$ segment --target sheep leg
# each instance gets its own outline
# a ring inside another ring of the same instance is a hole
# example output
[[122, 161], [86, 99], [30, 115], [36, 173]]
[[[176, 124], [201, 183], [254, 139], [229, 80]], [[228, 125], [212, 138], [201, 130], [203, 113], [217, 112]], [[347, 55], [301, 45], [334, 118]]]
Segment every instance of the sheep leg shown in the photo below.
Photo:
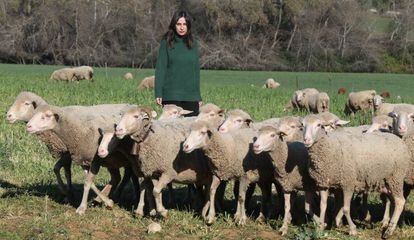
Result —
[[209, 203], [210, 201], [209, 211], [208, 215], [206, 219], [207, 224], [210, 225], [215, 221], [215, 198], [216, 190], [220, 183], [220, 179], [217, 176], [213, 175], [212, 182], [210, 188], [210, 198]]
[[85, 167], [85, 176], [84, 189], [82, 198], [81, 203], [75, 212], [81, 215], [84, 214], [87, 208], [87, 203], [89, 191], [91, 187], [94, 176], [94, 175], [90, 170]]
[[[133, 176], [132, 169], [129, 167], [125, 167], [124, 172], [124, 174], [121, 181], [115, 191], [113, 195], [113, 199], [118, 200], [120, 199], [122, 192], [124, 188], [132, 177]], [[134, 186], [134, 191], [136, 188], [136, 184], [134, 183], [133, 182]]]
[[162, 201], [162, 197], [161, 192], [164, 187], [171, 182], [172, 179], [169, 174], [163, 173], [156, 184], [154, 184], [153, 194], [155, 199], [156, 207], [157, 212], [163, 217], [166, 218], [168, 213], [168, 212], [163, 205]]
[[315, 221], [315, 222], [319, 222], [319, 218], [315, 215], [312, 208], [312, 204], [314, 197], [314, 193], [310, 191], [305, 191], [305, 213]]
[[353, 222], [350, 213], [350, 207], [353, 194], [352, 190], [343, 190], [343, 202], [344, 200], [343, 209], [343, 214], [344, 214], [346, 218], [350, 229], [349, 234], [352, 235], [357, 235], [356, 226]]
[[144, 178], [144, 179], [141, 184], [142, 184], [140, 189], [139, 200], [137, 207], [136, 211], [135, 209], [135, 214], [139, 216], [144, 216], [145, 197], [146, 196], [145, 194], [148, 187], [149, 189], [150, 181], [148, 178]]
[[[120, 181], [121, 177], [119, 170], [119, 169], [108, 168], [109, 173], [111, 178], [109, 184], [106, 184], [104, 188], [99, 193], [107, 197], [111, 195], [110, 194], [116, 187]], [[93, 200], [97, 202], [102, 202], [102, 200], [97, 193], [98, 196]]]
[[371, 221], [371, 217], [368, 207], [368, 192], [364, 192], [363, 195], [362, 213], [362, 218], [363, 216], [364, 221], [369, 222]]
[[390, 199], [384, 194], [382, 194], [380, 195], [383, 203], [385, 202], [385, 208], [383, 218], [381, 222], [382, 224], [382, 228], [385, 229], [387, 228], [390, 220], [390, 214], [391, 208], [390, 210], [391, 204]]
[[287, 234], [288, 228], [289, 223], [290, 225], [291, 219], [291, 215], [290, 211], [291, 205], [290, 201], [291, 199], [291, 194], [289, 193], [284, 193], [284, 215], [282, 227], [279, 229], [279, 233], [283, 236]]
[[[216, 199], [216, 203], [217, 211], [221, 212], [224, 208], [224, 197], [227, 184], [227, 181], [221, 181], [219, 186], [218, 187], [216, 191], [216, 195], [218, 195], [214, 198]], [[208, 189], [210, 189], [209, 187]], [[234, 189], [233, 190], [234, 192]]]
[[327, 207], [328, 191], [329, 190], [320, 190], [320, 211], [319, 224], [319, 228], [320, 230], [324, 230], [326, 226], [325, 220], [325, 216]]
[[245, 205], [246, 191], [249, 184], [247, 177], [241, 177], [241, 178], [239, 181], [239, 191], [237, 208], [236, 213], [234, 217], [237, 224], [240, 225], [245, 225], [245, 224], [247, 220]]
[[[258, 217], [256, 219], [257, 222], [263, 223], [266, 221], [266, 217], [268, 212], [268, 206], [270, 201], [271, 193], [271, 183], [263, 183], [258, 185], [261, 189], [262, 193], [262, 199], [260, 213]], [[248, 191], [246, 194], [246, 202], [247, 200]], [[250, 184], [249, 187], [253, 185], [251, 184]]]
[[175, 203], [174, 198], [174, 194], [173, 190], [174, 191], [172, 183], [171, 182], [167, 184], [168, 190], [168, 197], [167, 206], [171, 208], [172, 207], [173, 207]]
[[382, 234], [382, 238], [387, 238], [392, 235], [398, 223], [399, 218], [403, 210], [405, 202], [405, 200], [403, 196], [403, 194], [395, 195], [395, 194], [391, 197], [393, 197], [394, 211], [391, 219], [389, 223], [388, 227], [384, 233]]
[[335, 192], [334, 190], [335, 204], [335, 223], [336, 227], [341, 227], [342, 225], [342, 219], [344, 215], [343, 210], [343, 206], [344, 204], [343, 199], [344, 201], [342, 191], [336, 190]]
[[73, 191], [71, 169], [72, 160], [70, 156], [69, 155], [65, 157], [64, 164], [63, 166], [66, 180], [67, 183], [68, 193], [70, 197], [73, 193]]
[[[58, 184], [59, 189], [63, 195], [65, 195], [65, 200], [69, 200], [67, 198], [70, 196], [72, 187], [71, 181], [71, 177], [68, 178], [67, 172], [68, 158], [67, 156], [63, 155], [55, 164], [53, 170], [56, 176], [56, 177]], [[67, 185], [64, 184], [61, 176], [60, 171], [62, 167], [65, 169], [65, 174], [67, 182]], [[69, 173], [70, 171], [71, 160], [69, 156]]]

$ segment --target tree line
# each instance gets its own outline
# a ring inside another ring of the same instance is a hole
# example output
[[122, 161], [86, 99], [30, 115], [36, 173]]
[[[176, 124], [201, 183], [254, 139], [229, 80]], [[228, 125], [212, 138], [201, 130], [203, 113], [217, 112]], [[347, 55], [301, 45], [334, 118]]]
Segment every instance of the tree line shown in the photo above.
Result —
[[310, 71], [381, 72], [414, 72], [414, 1], [410, 0], [180, 0], [0, 0], [0, 62], [15, 63], [108, 66], [120, 66], [154, 68], [160, 39], [167, 30], [172, 14], [180, 8], [189, 11], [194, 18], [193, 31], [200, 43], [201, 49], [201, 66], [207, 69]]

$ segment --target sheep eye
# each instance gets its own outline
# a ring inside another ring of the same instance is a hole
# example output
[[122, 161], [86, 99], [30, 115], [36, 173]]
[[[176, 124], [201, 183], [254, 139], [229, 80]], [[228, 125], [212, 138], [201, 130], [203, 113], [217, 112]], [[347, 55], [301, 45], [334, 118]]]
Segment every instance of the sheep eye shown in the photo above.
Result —
[[138, 119], [139, 117], [139, 115], [134, 115], [134, 118]]
[[177, 111], [174, 111], [173, 114], [177, 114]]
[[321, 127], [321, 126], [320, 122], [318, 125], [317, 123], [317, 127]]
[[41, 120], [45, 120], [45, 117], [43, 116], [42, 115]]
[[293, 125], [290, 127], [293, 129], [296, 127]]
[[241, 123], [242, 121], [243, 120], [240, 119], [236, 120], [237, 122]]
[[31, 104], [27, 102], [25, 102], [25, 106], [26, 104], [27, 106]]
[[213, 117], [214, 117], [214, 114], [213, 113], [208, 116]]
[[273, 132], [270, 136], [273, 138], [276, 136]]

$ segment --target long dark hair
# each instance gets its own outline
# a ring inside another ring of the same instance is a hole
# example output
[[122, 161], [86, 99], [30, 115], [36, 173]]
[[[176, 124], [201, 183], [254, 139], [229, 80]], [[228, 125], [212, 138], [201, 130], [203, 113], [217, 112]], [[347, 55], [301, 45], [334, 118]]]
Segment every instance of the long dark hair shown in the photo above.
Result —
[[186, 21], [187, 28], [187, 32], [185, 36], [183, 36], [183, 39], [187, 47], [187, 48], [192, 49], [193, 39], [191, 28], [192, 19], [188, 12], [184, 11], [178, 11], [174, 13], [174, 14], [169, 25], [169, 26], [168, 30], [164, 36], [166, 38], [167, 46], [170, 48], [172, 48], [175, 37], [175, 36], [179, 34], [176, 32], [176, 24], [180, 18], [184, 17]]

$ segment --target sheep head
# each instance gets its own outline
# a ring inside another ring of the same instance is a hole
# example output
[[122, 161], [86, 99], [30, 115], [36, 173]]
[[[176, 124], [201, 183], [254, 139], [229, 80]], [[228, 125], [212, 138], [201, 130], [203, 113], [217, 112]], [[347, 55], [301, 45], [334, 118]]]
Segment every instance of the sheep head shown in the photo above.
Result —
[[299, 117], [297, 117], [288, 116], [280, 119], [277, 130], [278, 130], [280, 136], [286, 141], [291, 141], [294, 136], [296, 132], [303, 130], [303, 126]]
[[46, 105], [41, 105], [36, 111], [36, 112], [26, 125], [26, 129], [28, 133], [35, 133], [53, 129], [57, 126], [60, 116], [60, 114], [58, 110], [50, 106]]
[[253, 145], [253, 150], [255, 154], [260, 154], [261, 152], [265, 152], [272, 151], [274, 147], [274, 142], [279, 139], [283, 141], [283, 133], [279, 131], [275, 128], [271, 126], [263, 126], [259, 131], [258, 136]]
[[163, 106], [162, 113], [159, 118], [159, 120], [172, 119], [180, 118], [180, 117], [193, 112], [193, 111], [186, 110], [173, 104], [167, 104]]
[[393, 120], [390, 116], [384, 115], [381, 115], [377, 116], [372, 119], [372, 123], [368, 130], [365, 132], [370, 133], [375, 131], [392, 132], [393, 126]]
[[213, 128], [206, 122], [204, 121], [197, 121], [192, 124], [190, 133], [183, 144], [183, 151], [187, 153], [189, 153], [195, 150], [195, 149], [199, 149], [207, 146], [212, 135]]
[[244, 112], [243, 110], [237, 109], [235, 110], [230, 111], [227, 113], [227, 117], [223, 124], [219, 127], [219, 131], [223, 133], [233, 130], [238, 129], [244, 128], [248, 128], [253, 121], [248, 113]]
[[14, 123], [17, 121], [29, 121], [33, 116], [37, 107], [38, 107], [38, 102], [37, 104], [36, 99], [40, 97], [30, 92], [21, 92], [16, 98], [15, 102], [13, 104], [9, 109], [6, 114], [6, 118], [9, 123]]
[[137, 132], [150, 122], [156, 116], [156, 112], [148, 107], [144, 107], [136, 106], [128, 109], [122, 116], [121, 120], [117, 125], [115, 129], [115, 133], [118, 138], [121, 139], [127, 135], [130, 135]]
[[397, 112], [392, 112], [388, 115], [393, 118], [393, 129], [395, 134], [401, 137], [405, 136], [413, 131], [413, 127], [414, 113], [408, 113], [404, 111], [399, 111]]

